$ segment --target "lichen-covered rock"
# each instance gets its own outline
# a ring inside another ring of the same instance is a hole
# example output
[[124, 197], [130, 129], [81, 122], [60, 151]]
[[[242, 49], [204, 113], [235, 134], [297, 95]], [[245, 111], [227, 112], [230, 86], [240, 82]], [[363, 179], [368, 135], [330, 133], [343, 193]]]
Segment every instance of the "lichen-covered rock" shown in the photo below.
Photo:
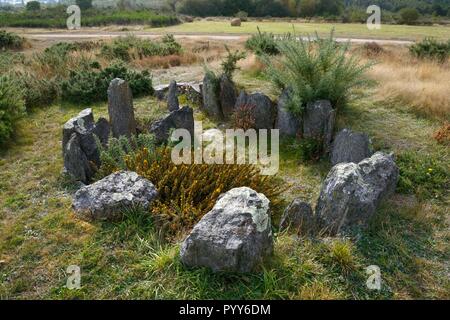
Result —
[[305, 109], [303, 120], [303, 137], [307, 138], [320, 139], [322, 142], [325, 153], [328, 153], [330, 150], [333, 133], [334, 129], [336, 113], [332, 107], [330, 102], [326, 100], [320, 100], [313, 103], [308, 103]]
[[399, 175], [399, 171], [391, 155], [377, 152], [372, 157], [365, 159], [357, 164], [353, 163], [342, 163], [337, 165], [332, 168], [323, 184], [316, 208], [316, 216], [322, 228], [331, 234], [336, 234], [345, 233], [357, 227], [365, 227], [370, 219], [375, 213], [378, 206], [382, 200], [395, 191]]
[[234, 108], [236, 103], [237, 95], [237, 91], [234, 84], [230, 78], [224, 74], [220, 78], [220, 95], [219, 93], [220, 103], [221, 107], [223, 116], [224, 116], [225, 120], [229, 120], [234, 112]]
[[112, 133], [115, 138], [122, 136], [130, 137], [136, 134], [136, 122], [134, 114], [133, 99], [131, 89], [126, 81], [122, 79], [116, 78], [111, 81], [108, 90], [108, 110]]
[[187, 106], [172, 112], [164, 118], [155, 122], [151, 125], [149, 129], [150, 133], [154, 134], [156, 143], [164, 143], [168, 141], [171, 129], [185, 129], [189, 131], [193, 139], [194, 135], [194, 124], [193, 109]]
[[77, 191], [74, 197], [72, 206], [75, 213], [79, 218], [90, 221], [95, 220], [104, 220], [113, 221], [122, 218], [124, 209], [130, 208], [136, 206], [142, 207], [144, 209], [148, 209], [157, 197], [157, 191], [155, 187], [151, 182], [134, 172], [128, 172], [122, 171], [110, 175], [88, 186], [83, 187]]
[[254, 125], [254, 129], [273, 129], [275, 124], [276, 116], [276, 109], [270, 98], [263, 94], [259, 93], [248, 94], [242, 91], [239, 96], [236, 102], [235, 109], [241, 108], [245, 106], [250, 106], [253, 113], [252, 117], [255, 123]]
[[280, 223], [280, 231], [290, 228], [292, 230], [301, 231], [302, 234], [310, 235], [314, 233], [316, 228], [313, 211], [309, 204], [299, 199], [295, 199], [285, 210], [282, 216]]
[[275, 127], [277, 129], [279, 129], [279, 134], [282, 136], [297, 136], [301, 129], [301, 119], [293, 114], [289, 111], [287, 106], [289, 101], [289, 94], [288, 89], [282, 92], [279, 98], [277, 108], [277, 117]]
[[251, 272], [266, 257], [273, 252], [273, 242], [269, 206], [269, 201], [264, 195], [246, 187], [232, 189], [221, 196], [211, 211], [204, 216], [184, 241], [181, 248], [181, 260], [185, 265], [193, 267], [208, 267], [215, 271]]
[[167, 102], [168, 110], [172, 112], [173, 111], [175, 111], [179, 109], [178, 91], [178, 87], [176, 81], [171, 81], [168, 89], [167, 98]]
[[219, 81], [212, 72], [207, 72], [203, 80], [202, 92], [203, 104], [203, 110], [211, 117], [217, 120], [222, 120], [223, 116], [222, 111], [220, 106], [219, 89], [220, 91], [219, 85]]
[[371, 148], [371, 142], [368, 136], [364, 133], [354, 132], [349, 129], [342, 129], [336, 136], [332, 145], [332, 151], [331, 149], [330, 159], [333, 166], [339, 163], [345, 163], [350, 162], [357, 163], [361, 161], [366, 158], [370, 157], [372, 153]]
[[85, 183], [89, 183], [94, 173], [90, 163], [81, 147], [80, 139], [76, 133], [73, 133], [70, 138], [68, 142], [65, 144], [63, 152], [64, 168], [64, 172], [69, 175], [76, 180]]

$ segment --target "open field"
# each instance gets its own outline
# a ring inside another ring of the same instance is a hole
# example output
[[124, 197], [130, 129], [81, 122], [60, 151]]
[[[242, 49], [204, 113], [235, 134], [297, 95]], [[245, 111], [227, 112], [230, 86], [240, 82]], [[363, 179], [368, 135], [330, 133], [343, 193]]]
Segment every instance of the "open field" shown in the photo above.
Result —
[[229, 21], [210, 21], [202, 20], [169, 27], [145, 29], [154, 32], [187, 33], [222, 34], [248, 34], [257, 33], [257, 26], [263, 31], [278, 34], [292, 32], [294, 27], [296, 33], [303, 35], [309, 34], [313, 35], [316, 31], [321, 35], [329, 34], [330, 30], [335, 27], [335, 37], [360, 38], [383, 39], [414, 40], [419, 40], [431, 36], [444, 40], [450, 39], [450, 26], [417, 26], [395, 25], [382, 25], [381, 30], [368, 30], [366, 24], [344, 24], [338, 23], [334, 24], [328, 23], [300, 23], [257, 21], [243, 22], [241, 27], [231, 27]]
[[[285, 232], [275, 234], [275, 254], [272, 260], [256, 272], [247, 274], [215, 273], [203, 268], [189, 269], [179, 259], [180, 237], [171, 241], [163, 240], [146, 212], [135, 212], [122, 222], [89, 223], [77, 219], [71, 210], [71, 199], [76, 187], [62, 175], [61, 130], [63, 124], [85, 107], [92, 106], [96, 118], [107, 115], [107, 103], [81, 104], [56, 103], [32, 111], [20, 121], [14, 143], [0, 152], [0, 299], [313, 299], [448, 299], [450, 291], [450, 217], [448, 184], [430, 187], [426, 175], [442, 169], [449, 178], [450, 148], [433, 140], [433, 135], [449, 118], [450, 93], [446, 82], [450, 73], [449, 62], [439, 65], [410, 57], [406, 48], [386, 45], [382, 54], [370, 59], [361, 46], [354, 46], [351, 53], [364, 59], [378, 62], [368, 73], [369, 78], [378, 82], [361, 89], [361, 96], [340, 112], [336, 130], [347, 128], [368, 133], [376, 150], [391, 151], [400, 159], [414, 156], [414, 175], [425, 176], [424, 183], [409, 191], [401, 190], [379, 208], [377, 216], [357, 239], [337, 238], [314, 239]], [[180, 81], [200, 81], [204, 74], [203, 61], [216, 71], [225, 53], [223, 45], [243, 50], [245, 41], [182, 39], [183, 53], [164, 57], [146, 57], [129, 61], [129, 65], [139, 70], [152, 69], [153, 85], [164, 84], [173, 79]], [[282, 141], [279, 178], [289, 187], [282, 195], [286, 203], [299, 197], [314, 204], [330, 165], [327, 161], [303, 161], [299, 159], [297, 146], [289, 140]], [[237, 86], [250, 92], [261, 91], [275, 100], [279, 94], [261, 73], [262, 66], [250, 52], [235, 76]], [[147, 96], [135, 99], [136, 118], [141, 121], [154, 120], [166, 112], [166, 104]], [[383, 284], [381, 292], [366, 289], [365, 267], [376, 264], [381, 268]], [[81, 266], [82, 290], [66, 289], [66, 267], [73, 264]], [[211, 32], [222, 24], [223, 32], [229, 32], [224, 23], [196, 22], [183, 27], [183, 32]], [[393, 33], [376, 36], [397, 39], [415, 39], [416, 35], [407, 28], [399, 26]], [[348, 30], [337, 30], [339, 36], [371, 37], [358, 25], [351, 25]], [[217, 127], [222, 124], [205, 116], [198, 106], [193, 105], [195, 119], [204, 121], [206, 127]], [[75, 57], [93, 56], [102, 64], [109, 62], [93, 51], [71, 54]], [[441, 31], [434, 33], [434, 27], [416, 27], [422, 31], [446, 39], [450, 36]], [[272, 33], [289, 31], [289, 24], [279, 25], [270, 23]], [[37, 48], [28, 49], [27, 53], [41, 51], [49, 42], [44, 42]], [[38, 69], [40, 75], [48, 75], [50, 67]], [[177, 32], [175, 27], [162, 29], [156, 32]], [[278, 222], [281, 212], [274, 212], [274, 220]], [[405, 163], [401, 167], [405, 172], [411, 164]], [[327, 32], [331, 26], [327, 25], [319, 32]], [[400, 81], [403, 76], [408, 82]]]

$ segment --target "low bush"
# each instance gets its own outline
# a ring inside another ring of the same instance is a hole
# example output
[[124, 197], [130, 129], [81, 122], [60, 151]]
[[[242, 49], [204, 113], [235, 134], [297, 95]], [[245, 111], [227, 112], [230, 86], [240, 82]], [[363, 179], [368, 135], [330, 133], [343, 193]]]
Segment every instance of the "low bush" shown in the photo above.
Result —
[[17, 82], [9, 76], [0, 76], [0, 145], [4, 144], [12, 137], [17, 121], [25, 115], [25, 105], [22, 96], [22, 90]]
[[6, 30], [0, 30], [0, 50], [9, 50], [7, 49], [17, 50], [22, 49], [23, 46], [25, 42], [25, 39], [21, 37], [14, 33], [5, 31]]
[[262, 57], [264, 62], [267, 66], [266, 73], [268, 77], [278, 89], [283, 90], [288, 89], [292, 92], [288, 107], [294, 114], [301, 114], [307, 103], [323, 99], [330, 101], [335, 108], [339, 108], [345, 105], [357, 88], [369, 83], [364, 74], [371, 64], [361, 64], [355, 55], [347, 55], [350, 44], [336, 45], [332, 31], [328, 38], [323, 39], [316, 35], [317, 39], [313, 41], [288, 37], [278, 42], [278, 47], [282, 55], [273, 57], [266, 54]]
[[37, 78], [31, 74], [26, 72], [20, 72], [15, 74], [15, 78], [17, 79], [18, 83], [23, 90], [24, 102], [27, 110], [35, 108], [42, 107], [50, 105], [58, 99], [59, 93], [59, 83], [53, 78], [49, 79], [43, 78]]
[[258, 26], [258, 33], [251, 36], [246, 42], [246, 48], [254, 52], [255, 54], [260, 55], [264, 54], [269, 55], [276, 55], [280, 53], [277, 46], [277, 42], [274, 35], [271, 33], [264, 32], [262, 33]]
[[428, 59], [435, 60], [442, 63], [446, 61], [450, 55], [450, 40], [446, 42], [440, 42], [432, 38], [426, 38], [422, 41], [414, 44], [409, 48], [410, 53], [414, 56], [421, 59]]
[[221, 65], [223, 73], [231, 80], [232, 80], [234, 72], [239, 69], [236, 64], [241, 60], [246, 58], [246, 56], [245, 52], [240, 52], [242, 51], [237, 50], [233, 52], [225, 45], [225, 48], [227, 52], [227, 56], [225, 58], [222, 62]]
[[82, 68], [71, 71], [68, 79], [63, 81], [61, 87], [61, 95], [63, 100], [68, 102], [88, 104], [94, 102], [107, 100], [107, 90], [110, 83], [114, 78], [121, 78], [128, 81], [134, 96], [138, 96], [148, 94], [153, 94], [152, 77], [148, 71], [144, 71], [140, 72], [128, 69], [122, 62], [113, 62], [111, 65], [103, 69], [97, 70]]
[[445, 156], [441, 157], [431, 156], [427, 154], [420, 153], [413, 151], [406, 151], [398, 155], [396, 161], [400, 171], [400, 177], [397, 189], [398, 193], [415, 194], [421, 198], [425, 198], [441, 197], [450, 186], [450, 171], [448, 165], [445, 161]]

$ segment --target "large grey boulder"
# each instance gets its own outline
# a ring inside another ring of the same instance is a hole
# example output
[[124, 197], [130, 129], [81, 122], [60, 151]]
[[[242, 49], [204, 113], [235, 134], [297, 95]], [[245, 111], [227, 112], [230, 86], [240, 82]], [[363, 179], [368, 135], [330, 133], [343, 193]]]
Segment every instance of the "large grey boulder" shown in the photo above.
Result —
[[276, 116], [276, 109], [273, 104], [269, 97], [261, 93], [246, 94], [243, 90], [236, 101], [235, 110], [239, 109], [245, 106], [250, 106], [253, 112], [252, 117], [255, 120], [254, 129], [273, 129], [275, 124]]
[[392, 156], [377, 151], [372, 157], [365, 159], [357, 164], [353, 163], [342, 163], [337, 165], [332, 168], [323, 184], [316, 208], [316, 215], [321, 227], [331, 234], [336, 234], [345, 233], [355, 228], [361, 227], [365, 227], [370, 219], [375, 213], [380, 202], [395, 191], [399, 175], [399, 171]]
[[188, 130], [192, 138], [194, 137], [194, 124], [193, 109], [187, 106], [172, 112], [164, 118], [155, 122], [151, 125], [149, 129], [150, 133], [154, 134], [156, 143], [160, 144], [168, 141], [170, 132], [173, 129], [184, 129]]
[[301, 231], [302, 234], [310, 235], [315, 232], [316, 226], [313, 211], [309, 203], [302, 201], [299, 199], [295, 199], [285, 210], [282, 216], [279, 229], [281, 231], [285, 230], [289, 228], [292, 230]]
[[327, 153], [330, 151], [331, 143], [334, 129], [336, 114], [335, 110], [332, 107], [330, 102], [326, 100], [320, 100], [313, 103], [308, 103], [305, 110], [303, 118], [303, 137], [307, 138], [318, 139], [322, 141], [324, 152]]
[[[63, 127], [63, 133], [62, 146], [65, 172], [69, 174], [75, 179], [84, 183], [88, 183], [91, 179], [94, 173], [93, 167], [100, 167], [100, 154], [95, 137], [96, 135], [102, 144], [106, 145], [108, 140], [110, 129], [108, 121], [102, 117], [95, 124], [92, 109], [88, 108], [83, 110], [75, 117], [66, 122]], [[68, 141], [71, 141], [70, 146]]]
[[215, 271], [249, 272], [255, 269], [259, 263], [273, 252], [273, 243], [269, 205], [269, 201], [264, 195], [246, 187], [232, 189], [221, 196], [211, 211], [204, 216], [183, 242], [181, 248], [181, 260], [185, 265], [193, 267], [208, 267]]
[[222, 120], [223, 116], [222, 111], [220, 106], [219, 91], [220, 90], [219, 85], [219, 81], [212, 72], [206, 72], [203, 82], [202, 91], [203, 105], [203, 109], [209, 116], [214, 118], [217, 120]]
[[290, 99], [288, 90], [284, 90], [280, 96], [278, 101], [277, 110], [277, 117], [276, 121], [275, 128], [278, 129], [281, 136], [297, 136], [297, 134], [301, 133], [301, 119], [293, 114], [288, 110], [288, 104]]
[[91, 164], [87, 158], [81, 147], [80, 139], [76, 133], [73, 133], [70, 138], [67, 142], [64, 147], [63, 153], [64, 167], [64, 172], [69, 175], [76, 180], [85, 183], [89, 183], [94, 173], [94, 171]]
[[114, 137], [118, 138], [122, 136], [130, 137], [136, 134], [136, 122], [134, 114], [133, 101], [131, 89], [126, 81], [122, 79], [116, 78], [111, 81], [108, 90], [108, 110], [112, 133]]
[[173, 111], [175, 111], [179, 109], [178, 91], [178, 87], [176, 81], [171, 81], [169, 87], [167, 97], [167, 102], [168, 110], [172, 112]]
[[237, 96], [237, 91], [235, 85], [231, 79], [227, 75], [223, 74], [219, 79], [220, 83], [220, 91], [219, 96], [221, 109], [225, 120], [229, 120], [233, 114], [236, 102]]
[[138, 206], [144, 209], [148, 209], [157, 197], [157, 191], [155, 187], [151, 182], [134, 172], [121, 171], [110, 175], [88, 186], [85, 186], [78, 190], [74, 196], [72, 206], [75, 213], [81, 219], [90, 221], [95, 220], [104, 220], [113, 221], [122, 218], [123, 212], [126, 209]]
[[332, 165], [349, 162], [357, 163], [368, 157], [372, 156], [371, 146], [371, 142], [367, 134], [364, 133], [354, 132], [349, 129], [342, 129], [336, 136], [333, 142], [331, 151], [330, 158]]

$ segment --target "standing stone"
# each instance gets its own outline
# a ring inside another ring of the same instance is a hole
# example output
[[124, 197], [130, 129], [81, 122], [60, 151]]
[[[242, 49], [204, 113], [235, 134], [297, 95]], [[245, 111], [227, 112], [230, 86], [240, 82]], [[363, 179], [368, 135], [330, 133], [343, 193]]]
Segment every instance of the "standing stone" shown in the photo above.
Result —
[[220, 78], [220, 103], [223, 115], [225, 120], [229, 120], [234, 112], [234, 108], [236, 103], [237, 95], [237, 91], [234, 84], [230, 78], [224, 74]]
[[223, 116], [222, 111], [220, 106], [219, 91], [220, 90], [218, 80], [212, 72], [207, 72], [204, 77], [202, 89], [203, 103], [203, 108], [206, 113], [211, 117], [215, 118], [217, 120], [222, 120]]
[[109, 138], [111, 129], [108, 120], [104, 118], [99, 118], [99, 120], [97, 121], [93, 130], [93, 134], [97, 136], [103, 146], [107, 146]]
[[131, 89], [126, 81], [118, 78], [112, 80], [108, 89], [108, 109], [112, 133], [114, 137], [118, 138], [121, 136], [125, 136], [129, 137], [136, 134], [136, 123], [134, 115], [133, 102]]
[[316, 216], [321, 227], [331, 235], [345, 233], [355, 228], [365, 227], [370, 219], [375, 213], [380, 202], [395, 191], [399, 175], [399, 171], [391, 155], [387, 155], [378, 151], [372, 157], [365, 159], [357, 164], [353, 163], [340, 163], [332, 168], [323, 184], [316, 208]]
[[286, 209], [284, 212], [280, 222], [280, 231], [290, 228], [297, 231], [301, 231], [303, 235], [304, 234], [310, 235], [314, 233], [316, 228], [313, 212], [311, 206], [307, 203], [299, 199], [295, 199]]
[[276, 121], [275, 128], [278, 129], [281, 136], [297, 136], [301, 129], [301, 119], [290, 112], [287, 107], [289, 102], [289, 94], [288, 90], [284, 90], [281, 95], [278, 101], [277, 112], [277, 117]]
[[184, 129], [188, 130], [192, 138], [194, 137], [194, 124], [193, 109], [187, 106], [172, 112], [164, 118], [153, 123], [150, 127], [149, 132], [154, 134], [156, 143], [160, 144], [168, 141], [170, 132], [173, 129]]
[[188, 266], [195, 267], [208, 267], [215, 271], [248, 272], [255, 270], [259, 263], [273, 252], [273, 242], [270, 218], [269, 201], [264, 195], [246, 187], [232, 189], [221, 196], [211, 211], [204, 216], [194, 228], [182, 244], [180, 255], [183, 263]]
[[334, 128], [336, 113], [332, 107], [330, 102], [326, 100], [320, 100], [313, 103], [308, 103], [305, 112], [303, 119], [303, 137], [308, 138], [318, 139], [322, 140], [325, 153], [328, 153], [330, 150], [331, 144]]
[[85, 154], [81, 148], [80, 141], [77, 134], [73, 133], [70, 138], [68, 142], [64, 145], [64, 171], [71, 176], [76, 180], [85, 183], [89, 183], [93, 175], [93, 171], [89, 162]]
[[371, 142], [367, 134], [363, 133], [354, 132], [349, 129], [344, 129], [338, 133], [335, 138], [332, 147], [331, 156], [330, 156], [332, 165], [335, 165], [339, 163], [345, 163], [349, 162], [358, 163], [364, 159], [369, 157], [372, 155], [371, 146]]
[[148, 180], [139, 176], [136, 172], [123, 171], [112, 174], [88, 186], [83, 187], [77, 191], [74, 197], [72, 206], [77, 216], [82, 219], [90, 221], [93, 220], [106, 220], [110, 221], [119, 220], [122, 216], [125, 210], [133, 207], [138, 206], [145, 210], [149, 209], [150, 206], [157, 197], [157, 191], [154, 185]]
[[239, 96], [236, 102], [235, 109], [236, 110], [245, 106], [252, 106], [252, 110], [253, 114], [252, 117], [255, 121], [255, 125], [254, 129], [273, 129], [275, 124], [276, 116], [276, 109], [273, 104], [269, 97], [261, 93], [246, 94], [243, 90]]
[[64, 124], [63, 129], [62, 149], [65, 150], [65, 147], [74, 132], [80, 134], [83, 132], [89, 132], [94, 126], [94, 118], [93, 113], [91, 107], [83, 110], [75, 117], [69, 120]]
[[169, 86], [167, 98], [167, 105], [170, 112], [175, 111], [179, 109], [178, 90], [177, 84], [176, 81], [171, 81]]

